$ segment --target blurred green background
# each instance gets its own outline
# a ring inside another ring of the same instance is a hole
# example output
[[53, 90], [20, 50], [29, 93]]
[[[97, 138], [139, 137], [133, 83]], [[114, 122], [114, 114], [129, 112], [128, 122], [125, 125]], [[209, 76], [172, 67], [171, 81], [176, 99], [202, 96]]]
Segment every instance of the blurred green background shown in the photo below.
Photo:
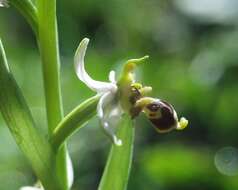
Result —
[[[153, 86], [153, 96], [169, 101], [176, 109], [179, 116], [185, 116], [189, 121], [189, 127], [182, 132], [176, 131], [166, 134], [158, 134], [143, 115], [136, 119], [136, 138], [132, 171], [129, 183], [129, 190], [217, 190], [238, 190], [238, 155], [237, 151], [238, 145], [238, 43], [238, 1], [234, 0], [141, 0], [58, 0], [58, 18], [60, 47], [62, 64], [61, 69], [61, 77], [64, 108], [66, 114], [81, 102], [94, 94], [76, 78], [73, 67], [73, 56], [78, 44], [84, 36], [91, 39], [86, 59], [86, 66], [88, 71], [95, 79], [107, 80], [109, 71], [113, 69], [119, 72], [123, 61], [132, 58], [137, 58], [149, 53], [150, 57], [149, 63], [138, 69], [137, 79], [147, 85]], [[14, 8], [0, 8], [0, 35], [3, 41], [12, 70], [30, 106], [40, 130], [46, 132], [46, 122], [41, 66], [35, 38], [29, 26]], [[110, 145], [100, 128], [98, 119], [96, 117], [71, 138], [68, 144], [74, 165], [75, 179], [73, 190], [92, 190], [97, 188], [106, 160]], [[35, 177], [29, 165], [17, 147], [2, 118], [0, 116], [0, 190], [14, 190], [24, 185], [29, 185], [35, 183]], [[223, 151], [225, 147], [235, 147], [230, 151]], [[218, 160], [218, 170], [215, 164], [215, 156]]]

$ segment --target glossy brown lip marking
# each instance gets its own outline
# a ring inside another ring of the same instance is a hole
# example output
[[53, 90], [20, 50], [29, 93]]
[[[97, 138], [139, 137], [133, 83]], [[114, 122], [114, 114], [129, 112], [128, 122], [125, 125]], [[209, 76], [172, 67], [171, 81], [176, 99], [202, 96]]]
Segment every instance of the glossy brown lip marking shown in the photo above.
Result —
[[141, 97], [140, 91], [136, 88], [132, 88], [131, 92], [131, 96], [129, 98], [130, 103], [133, 105], [137, 102], [136, 101], [140, 99]]
[[155, 110], [161, 108], [160, 109], [161, 113], [161, 117], [159, 118], [151, 118], [150, 120], [153, 124], [156, 129], [160, 132], [168, 132], [175, 128], [176, 126], [176, 121], [174, 117], [173, 110], [172, 106], [166, 102], [162, 101], [164, 102], [160, 102], [152, 103], [152, 105], [155, 105], [156, 103], [157, 107], [153, 106], [149, 105], [147, 107], [150, 111]]
[[161, 106], [160, 103], [156, 102], [152, 103], [151, 102], [148, 106], [147, 104], [147, 110], [148, 108], [151, 112], [155, 112], [158, 111]]
[[154, 113], [150, 113], [149, 116], [151, 117], [155, 117], [157, 115]]

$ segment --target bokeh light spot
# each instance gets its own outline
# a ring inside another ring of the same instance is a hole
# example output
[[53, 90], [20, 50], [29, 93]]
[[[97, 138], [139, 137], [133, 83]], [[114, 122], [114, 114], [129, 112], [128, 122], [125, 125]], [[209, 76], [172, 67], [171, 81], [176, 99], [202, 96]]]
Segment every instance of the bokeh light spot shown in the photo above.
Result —
[[215, 165], [218, 171], [222, 174], [229, 176], [233, 176], [238, 175], [238, 149], [233, 147], [224, 147], [217, 152], [215, 156]]

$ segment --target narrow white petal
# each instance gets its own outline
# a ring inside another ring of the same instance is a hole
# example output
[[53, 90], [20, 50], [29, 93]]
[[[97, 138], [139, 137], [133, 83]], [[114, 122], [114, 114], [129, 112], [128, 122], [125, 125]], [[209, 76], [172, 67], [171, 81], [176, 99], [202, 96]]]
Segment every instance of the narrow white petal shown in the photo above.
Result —
[[[108, 93], [103, 94], [99, 101], [98, 105], [97, 106], [97, 112], [99, 117], [101, 121], [101, 124], [105, 133], [113, 142], [115, 144], [119, 146], [123, 145], [122, 144], [122, 141], [116, 137], [113, 127], [110, 127], [108, 122], [110, 118], [110, 114], [109, 113], [109, 118], [106, 114], [105, 111], [104, 111], [107, 106], [111, 106], [109, 105], [112, 104], [113, 99], [114, 101], [115, 94], [111, 92], [106, 92]], [[116, 110], [118, 114], [120, 114], [119, 110], [120, 109]]]
[[20, 190], [42, 190], [44, 189], [36, 187], [28, 186], [24, 186], [26, 187], [21, 187]]
[[66, 156], [67, 162], [67, 166], [68, 180], [68, 184], [69, 190], [72, 186], [74, 178], [73, 167], [71, 159], [68, 153], [67, 154], [67, 158]]
[[99, 118], [101, 119], [103, 118], [105, 114], [104, 113], [104, 107], [113, 100], [114, 96], [114, 94], [110, 92], [107, 92], [103, 94], [100, 99], [97, 106], [97, 113]]
[[123, 110], [119, 103], [118, 103], [114, 105], [111, 110], [109, 116], [111, 118], [121, 116], [123, 112]]
[[118, 146], [122, 146], [122, 140], [117, 138], [114, 134], [113, 136], [113, 140], [114, 144]]
[[116, 75], [114, 70], [112, 70], [111, 72], [110, 70], [109, 77], [109, 81], [112, 83], [116, 84]]
[[102, 121], [102, 125], [105, 133], [112, 141], [115, 145], [120, 146], [122, 145], [122, 143], [121, 139], [118, 139], [117, 136], [116, 136], [114, 131], [110, 128], [108, 123], [104, 121]]
[[91, 89], [99, 93], [102, 92], [112, 91], [116, 91], [117, 90], [117, 86], [115, 84], [104, 82], [94, 80], [89, 76], [85, 70], [84, 63], [84, 59], [87, 48], [89, 41], [89, 39], [88, 38], [84, 38], [80, 43], [76, 52], [74, 60], [75, 67], [76, 73], [79, 79], [83, 82]]

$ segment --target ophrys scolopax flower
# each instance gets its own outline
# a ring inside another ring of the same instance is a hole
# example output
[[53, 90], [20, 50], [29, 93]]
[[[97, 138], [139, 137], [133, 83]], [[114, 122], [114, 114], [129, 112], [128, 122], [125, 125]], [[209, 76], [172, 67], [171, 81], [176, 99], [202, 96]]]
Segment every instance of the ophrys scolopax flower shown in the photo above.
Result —
[[116, 133], [116, 129], [114, 125], [109, 121], [116, 117], [119, 119], [122, 113], [126, 112], [131, 115], [132, 119], [137, 116], [143, 111], [149, 119], [156, 128], [158, 132], [167, 132], [173, 129], [182, 129], [186, 127], [188, 123], [186, 119], [182, 118], [178, 122], [177, 114], [173, 107], [168, 103], [159, 99], [148, 97], [145, 95], [153, 89], [147, 86], [143, 87], [140, 83], [136, 83], [135, 80], [134, 69], [135, 71], [136, 66], [148, 59], [148, 56], [145, 56], [139, 59], [132, 59], [127, 61], [123, 68], [121, 75], [118, 80], [116, 80], [115, 71], [110, 71], [109, 76], [109, 82], [96, 81], [89, 76], [85, 70], [84, 59], [87, 48], [89, 42], [89, 38], [84, 38], [79, 45], [74, 58], [75, 70], [78, 77], [81, 81], [87, 85], [90, 89], [94, 91], [100, 95], [100, 99], [97, 108], [97, 114], [100, 119], [103, 128], [105, 132], [116, 145], [122, 145], [121, 140], [117, 138]]

